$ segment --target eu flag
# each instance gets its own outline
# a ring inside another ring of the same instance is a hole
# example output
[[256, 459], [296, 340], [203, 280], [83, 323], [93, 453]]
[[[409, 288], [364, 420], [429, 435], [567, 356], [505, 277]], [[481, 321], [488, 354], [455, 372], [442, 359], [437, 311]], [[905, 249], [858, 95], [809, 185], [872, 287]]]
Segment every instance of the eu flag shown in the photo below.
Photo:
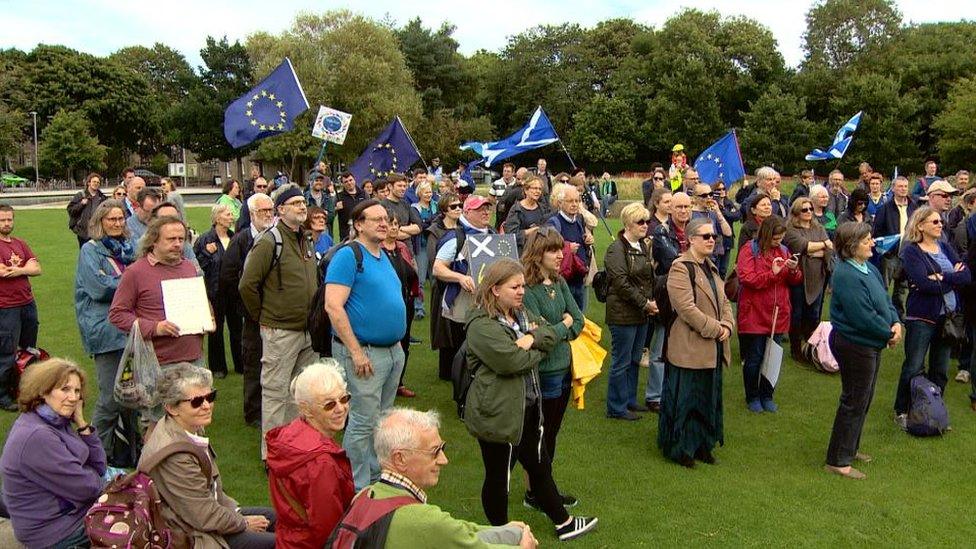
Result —
[[355, 177], [357, 182], [360, 186], [367, 179], [374, 180], [385, 177], [393, 173], [403, 173], [420, 159], [420, 154], [409, 134], [403, 126], [398, 116], [367, 146], [364, 152], [349, 166], [349, 170]]
[[712, 184], [720, 180], [729, 185], [745, 177], [745, 172], [735, 131], [733, 129], [702, 152], [694, 162], [695, 169], [698, 173], [702, 183]]
[[232, 147], [239, 148], [258, 140], [273, 136], [291, 130], [295, 119], [308, 109], [309, 105], [290, 60], [286, 58], [279, 66], [255, 87], [236, 100], [225, 110], [224, 133], [227, 140]]

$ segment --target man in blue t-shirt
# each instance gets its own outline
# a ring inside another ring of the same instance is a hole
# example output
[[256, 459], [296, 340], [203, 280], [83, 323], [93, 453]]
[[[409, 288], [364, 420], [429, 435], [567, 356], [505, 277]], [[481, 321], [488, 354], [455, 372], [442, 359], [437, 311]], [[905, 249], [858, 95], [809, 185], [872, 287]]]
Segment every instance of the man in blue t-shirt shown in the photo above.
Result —
[[[350, 214], [356, 238], [350, 245], [339, 250], [329, 263], [325, 278], [325, 308], [331, 320], [333, 335], [333, 356], [343, 368], [351, 397], [349, 413], [343, 444], [352, 465], [356, 490], [378, 481], [381, 471], [373, 446], [373, 431], [381, 413], [393, 404], [404, 363], [404, 354], [400, 342], [406, 331], [406, 310], [399, 279], [389, 258], [379, 247], [389, 233], [387, 211], [377, 200], [367, 200], [357, 204]], [[363, 262], [359, 266], [352, 246], [359, 246]]]

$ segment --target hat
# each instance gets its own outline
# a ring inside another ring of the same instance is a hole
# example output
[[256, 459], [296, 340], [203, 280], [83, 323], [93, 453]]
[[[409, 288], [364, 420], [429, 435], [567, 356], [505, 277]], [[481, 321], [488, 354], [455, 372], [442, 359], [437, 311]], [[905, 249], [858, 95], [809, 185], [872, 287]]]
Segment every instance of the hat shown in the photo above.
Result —
[[684, 147], [681, 143], [674, 145], [673, 149], [672, 147], [672, 152], [680, 152], [684, 151]]
[[274, 204], [276, 208], [282, 205], [286, 202], [292, 198], [297, 197], [303, 197], [304, 195], [298, 187], [291, 187], [286, 189], [279, 194], [275, 200]]
[[480, 208], [486, 204], [490, 203], [487, 198], [479, 195], [471, 194], [465, 201], [463, 206], [463, 210], [466, 211], [476, 210]]
[[325, 178], [326, 176], [322, 173], [318, 171], [314, 171], [311, 173], [310, 180], [326, 179]]
[[954, 187], [950, 184], [944, 180], [937, 180], [931, 183], [926, 191], [926, 195], [930, 195], [934, 192], [943, 192], [947, 194], [954, 194], [960, 191]]

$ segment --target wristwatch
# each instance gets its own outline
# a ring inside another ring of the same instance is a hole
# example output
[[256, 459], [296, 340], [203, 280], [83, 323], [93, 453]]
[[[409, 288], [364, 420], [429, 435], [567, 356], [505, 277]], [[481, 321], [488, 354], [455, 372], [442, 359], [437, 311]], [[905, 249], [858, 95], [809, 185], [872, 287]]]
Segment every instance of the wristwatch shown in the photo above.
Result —
[[[80, 435], [87, 435], [92, 433], [92, 426], [93, 425], [89, 424], [82, 427], [76, 428], [76, 432]], [[83, 431], [87, 431], [88, 432], [83, 432]]]

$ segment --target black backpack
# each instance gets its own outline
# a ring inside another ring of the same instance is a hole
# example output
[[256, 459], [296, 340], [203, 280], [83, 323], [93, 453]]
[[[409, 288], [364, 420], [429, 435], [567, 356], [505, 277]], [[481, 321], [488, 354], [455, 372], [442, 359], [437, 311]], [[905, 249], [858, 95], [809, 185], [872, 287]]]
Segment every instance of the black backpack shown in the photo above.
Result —
[[319, 276], [319, 285], [313, 297], [307, 317], [307, 329], [309, 333], [313, 350], [323, 356], [332, 357], [332, 339], [331, 320], [325, 310], [325, 287], [324, 278], [330, 261], [339, 250], [347, 246], [351, 247], [355, 258], [357, 273], [363, 273], [363, 254], [361, 244], [355, 241], [350, 241], [335, 247], [327, 252], [319, 262], [318, 268]]
[[467, 360], [467, 345], [465, 341], [460, 347], [453, 360], [451, 375], [453, 390], [453, 398], [456, 404], [458, 414], [459, 418], [464, 419], [464, 415], [466, 403], [466, 397], [473, 381], [478, 368], [477, 366], [471, 367]]

